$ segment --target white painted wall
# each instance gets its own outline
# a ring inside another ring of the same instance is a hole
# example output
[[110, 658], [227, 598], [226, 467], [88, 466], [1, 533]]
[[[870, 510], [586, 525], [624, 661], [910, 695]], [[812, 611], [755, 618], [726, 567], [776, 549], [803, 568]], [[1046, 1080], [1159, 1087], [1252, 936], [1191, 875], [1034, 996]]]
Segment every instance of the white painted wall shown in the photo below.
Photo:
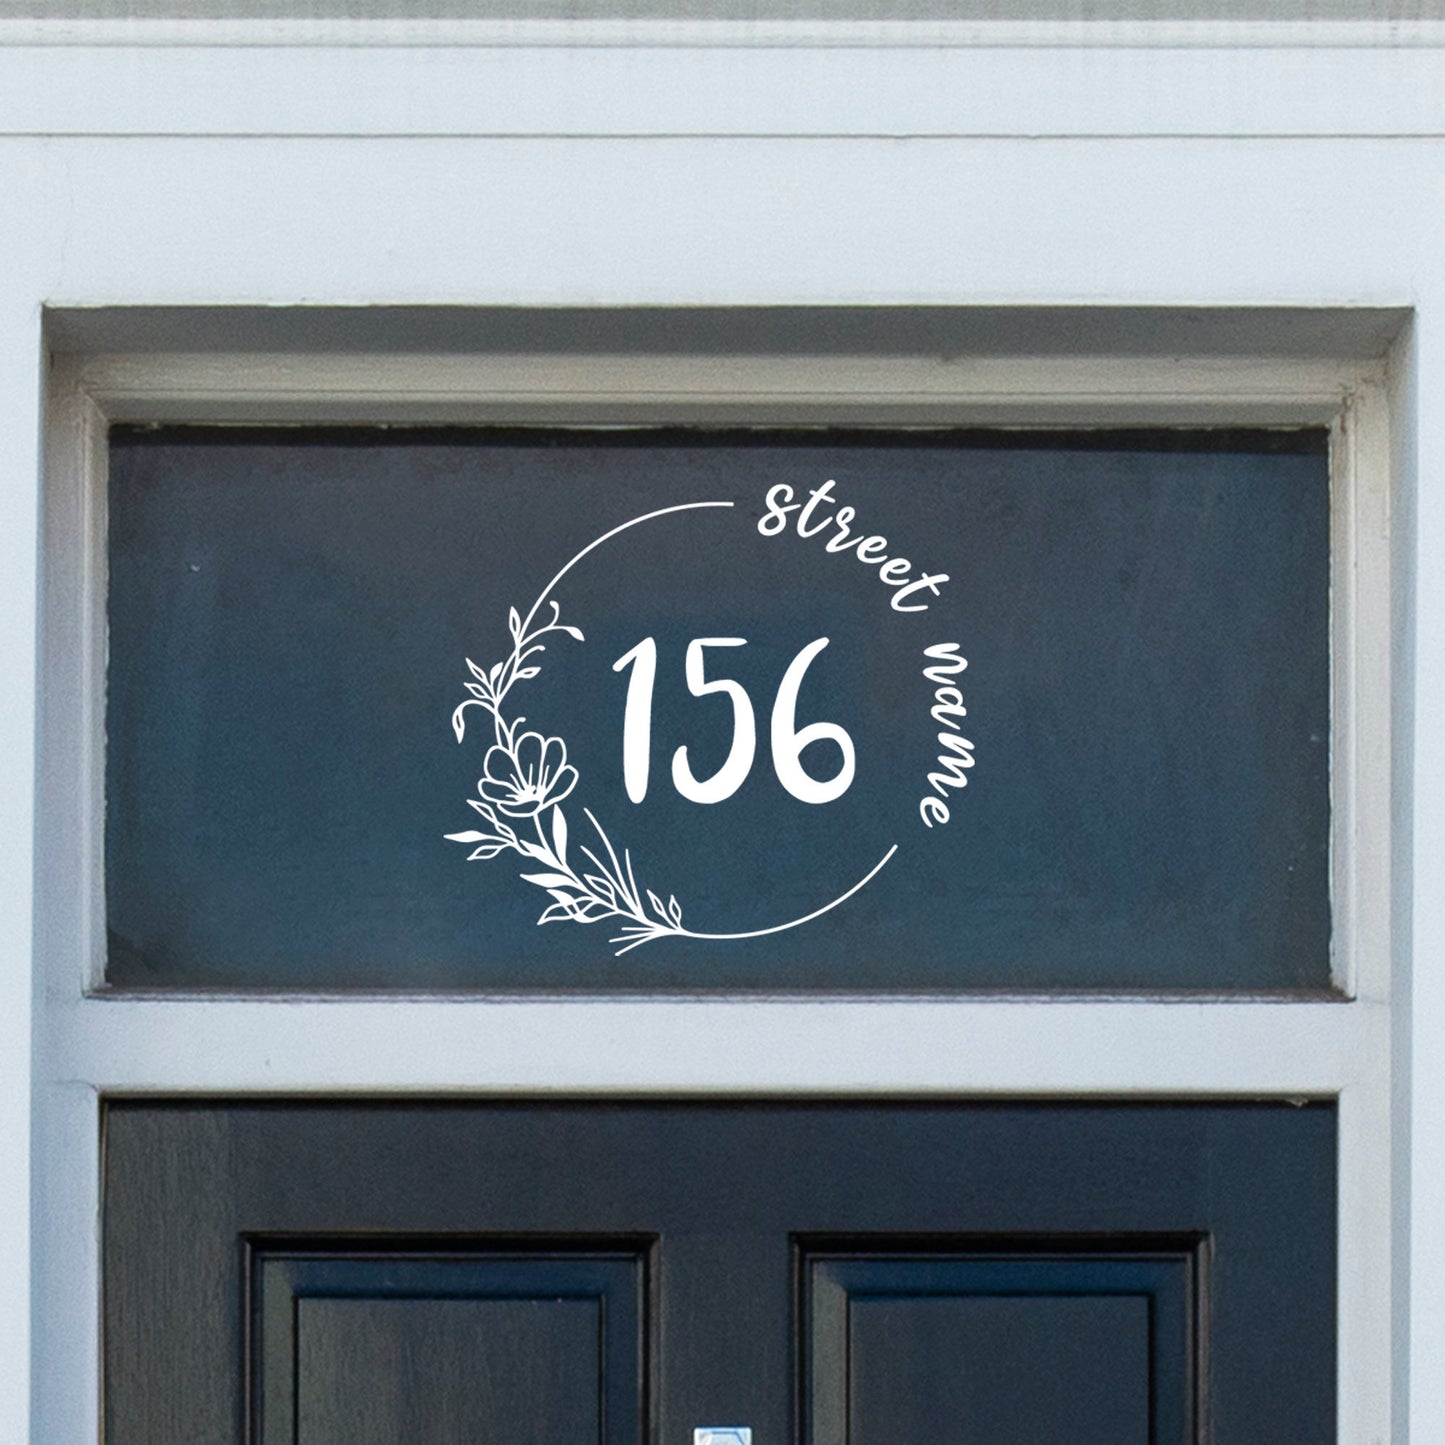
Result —
[[[1423, 30], [1407, 48], [1292, 45], [1235, 49], [1226, 25], [1204, 46], [1175, 51], [1069, 43], [1022, 48], [729, 48], [438, 47], [341, 45], [225, 47], [99, 43], [0, 47], [0, 656], [7, 704], [0, 716], [0, 1404], [0, 1441], [93, 1439], [95, 1089], [739, 1089], [1342, 1093], [1352, 1166], [1344, 1194], [1361, 1205], [1389, 1184], [1385, 1155], [1366, 1146], [1393, 1088], [1396, 1197], [1396, 1292], [1347, 1277], [1344, 1296], [1386, 1348], [1393, 1328], [1397, 1415], [1365, 1347], [1346, 1355], [1341, 1441], [1445, 1440], [1445, 957], [1445, 739], [1445, 567], [1445, 329], [1445, 54]], [[32, 864], [42, 305], [377, 305], [996, 304], [1413, 306], [1416, 329], [1396, 357], [1396, 455], [1415, 494], [1397, 515], [1396, 541], [1417, 609], [1404, 617], [1393, 703], [1405, 734], [1416, 706], [1415, 752], [1397, 749], [1395, 913], [1396, 981], [1355, 1005], [920, 1004], [126, 1003], [80, 997], [85, 965], [48, 915], [31, 971], [35, 866], [48, 898], [85, 886], [62, 839]], [[27, 1390], [32, 1257], [35, 1265], [36, 1390]]]

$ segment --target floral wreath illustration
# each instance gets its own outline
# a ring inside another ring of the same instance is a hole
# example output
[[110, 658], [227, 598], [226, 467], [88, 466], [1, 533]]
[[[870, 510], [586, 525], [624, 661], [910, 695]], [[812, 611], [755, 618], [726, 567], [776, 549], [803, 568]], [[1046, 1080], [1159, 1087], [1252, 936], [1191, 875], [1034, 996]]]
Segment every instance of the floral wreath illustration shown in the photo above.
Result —
[[[447, 840], [472, 846], [467, 860], [491, 859], [513, 850], [541, 871], [521, 873], [522, 880], [546, 890], [553, 900], [537, 919], [539, 925], [564, 920], [585, 924], [616, 918], [616, 957], [657, 938], [678, 937], [707, 940], [746, 939], [781, 932], [812, 921], [842, 904], [872, 880], [898, 849], [892, 844], [870, 871], [844, 893], [805, 916], [767, 928], [738, 933], [700, 933], [683, 926], [682, 908], [674, 894], [665, 901], [653, 890], [638, 888], [628, 848], [619, 853], [590, 809], [581, 809], [597, 836], [596, 846], [578, 845], [569, 859], [569, 826], [561, 805], [580, 781], [562, 738], [521, 729], [526, 717], [508, 718], [502, 706], [515, 683], [535, 679], [542, 669], [534, 659], [547, 649], [541, 638], [559, 633], [584, 642], [582, 630], [560, 621], [560, 604], [550, 596], [560, 580], [587, 554], [628, 528], [672, 513], [707, 508], [732, 508], [732, 501], [685, 503], [647, 513], [613, 528], [577, 553], [549, 582], [523, 618], [515, 607], [509, 608], [510, 654], [487, 669], [465, 659], [473, 680], [464, 684], [469, 694], [452, 713], [452, 728], [459, 743], [465, 739], [467, 708], [478, 707], [491, 716], [494, 740], [486, 752], [477, 797], [466, 800], [487, 824], [487, 831], [472, 829], [445, 835]], [[550, 605], [550, 619], [538, 616]]]

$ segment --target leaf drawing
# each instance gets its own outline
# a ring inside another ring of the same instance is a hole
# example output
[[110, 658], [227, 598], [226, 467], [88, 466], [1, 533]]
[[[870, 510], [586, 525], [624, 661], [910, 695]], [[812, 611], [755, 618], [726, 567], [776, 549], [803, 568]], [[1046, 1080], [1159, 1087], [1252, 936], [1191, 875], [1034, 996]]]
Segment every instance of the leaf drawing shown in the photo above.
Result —
[[[656, 892], [646, 891], [651, 912], [644, 906], [626, 849], [622, 861], [593, 813], [584, 811], [596, 834], [600, 852], [586, 846], [580, 850], [595, 871], [579, 871], [568, 862], [569, 827], [562, 805], [580, 781], [562, 738], [521, 729], [524, 717], [510, 718], [502, 705], [514, 685], [540, 676], [540, 664], [531, 660], [546, 651], [542, 638], [554, 632], [584, 642], [582, 630], [560, 622], [560, 604], [550, 600], [551, 619], [534, 627], [543, 599], [539, 599], [524, 619], [514, 606], [507, 613], [512, 652], [486, 670], [466, 658], [473, 681], [464, 684], [468, 696], [453, 710], [452, 727], [459, 743], [466, 737], [467, 710], [475, 706], [490, 716], [493, 738], [484, 756], [477, 796], [466, 800], [491, 831], [468, 830], [446, 835], [447, 840], [474, 846], [467, 859], [490, 859], [510, 850], [540, 866], [542, 871], [521, 872], [521, 880], [546, 890], [553, 901], [540, 915], [538, 925], [564, 921], [586, 924], [609, 918], [620, 919], [620, 933], [611, 940], [620, 954], [658, 937], [683, 935], [682, 912], [674, 895], [665, 907]], [[530, 826], [536, 840], [517, 831]]]

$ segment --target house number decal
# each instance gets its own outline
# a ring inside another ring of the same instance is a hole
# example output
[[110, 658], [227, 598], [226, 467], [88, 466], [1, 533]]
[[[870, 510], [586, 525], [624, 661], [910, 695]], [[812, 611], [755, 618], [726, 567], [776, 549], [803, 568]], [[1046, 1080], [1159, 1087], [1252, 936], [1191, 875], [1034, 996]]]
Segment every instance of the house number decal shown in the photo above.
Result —
[[[563, 617], [556, 589], [585, 557], [632, 529], [686, 512], [700, 528], [723, 512], [733, 528], [740, 520], [773, 546], [816, 547], [853, 559], [838, 585], [870, 592], [885, 611], [926, 613], [950, 578], [891, 555], [888, 540], [855, 525], [856, 508], [841, 504], [832, 478], [798, 496], [788, 483], [768, 487], [757, 523], [748, 522], [746, 505], [729, 500], [694, 501], [645, 512], [596, 537], [561, 567], [525, 613], [509, 610], [510, 651], [488, 667], [468, 660], [467, 696], [451, 715], [455, 739], [485, 744], [476, 796], [467, 799], [482, 825], [445, 835], [479, 861], [516, 853], [521, 881], [550, 896], [536, 922], [608, 923], [608, 940], [619, 955], [658, 939], [735, 940], [762, 937], [801, 927], [841, 907], [873, 881], [910, 839], [949, 822], [974, 761], [975, 747], [961, 730], [968, 711], [959, 682], [967, 663], [958, 640], [931, 641], [917, 658], [919, 738], [889, 739], [878, 745], [917, 753], [917, 793], [910, 826], [897, 813], [877, 841], [876, 858], [860, 877], [818, 877], [819, 905], [800, 915], [737, 933], [694, 928], [678, 896], [639, 882], [623, 819], [602, 820], [580, 800], [586, 789], [562, 732], [527, 725], [517, 685], [535, 687], [559, 648], [587, 645], [583, 629]], [[656, 636], [640, 636], [609, 664], [622, 698], [622, 724], [613, 751], [629, 804], [642, 811], [661, 788], [702, 809], [724, 809], [746, 785], [775, 787], [780, 800], [825, 809], [847, 797], [859, 773], [859, 743], [843, 720], [807, 714], [803, 700], [812, 677], [863, 639], [829, 628], [829, 634], [799, 638], [771, 696], [734, 678], [752, 645], [778, 643], [750, 627], [750, 635], [693, 635], [686, 642], [681, 671], [698, 729], [710, 728], [707, 739], [660, 735], [655, 703], [660, 687], [676, 684], [675, 657], [660, 652]], [[723, 726], [727, 745], [719, 763], [712, 745]]]
[[[779, 782], [798, 800], [818, 804], [832, 801], [846, 791], [856, 770], [853, 741], [840, 726], [819, 722], [798, 731], [793, 722], [803, 671], [830, 640], [822, 637], [807, 646], [788, 668], [773, 707], [771, 733], [774, 765]], [[704, 680], [704, 647], [740, 647], [747, 642], [742, 638], [693, 639], [687, 650], [686, 674], [689, 690], [697, 697], [720, 691], [729, 694], [734, 708], [733, 742], [726, 763], [711, 778], [699, 783], [689, 769], [686, 746], [679, 747], [673, 759], [673, 781], [680, 795], [705, 805], [724, 801], [738, 790], [751, 769], [756, 749], [756, 730], [751, 703], [744, 688], [728, 679]], [[656, 673], [656, 642], [650, 636], [614, 663], [614, 671], [636, 666], [628, 692], [623, 741], [624, 774], [629, 798], [639, 804], [646, 795], [650, 766], [652, 696]], [[839, 773], [825, 783], [813, 780], [802, 768], [798, 757], [809, 743], [826, 738], [834, 740], [842, 750], [843, 760]]]

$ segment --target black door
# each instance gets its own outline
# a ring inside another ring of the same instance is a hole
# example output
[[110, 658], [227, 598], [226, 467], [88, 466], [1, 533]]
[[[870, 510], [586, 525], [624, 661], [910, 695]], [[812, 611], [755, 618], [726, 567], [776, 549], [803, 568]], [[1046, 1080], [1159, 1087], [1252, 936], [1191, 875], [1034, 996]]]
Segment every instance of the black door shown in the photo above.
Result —
[[886, 1103], [248, 1104], [135, 1102], [107, 1109], [105, 1169], [105, 1438], [114, 1445], [592, 1445], [730, 1445], [1186, 1445], [1325, 1445], [1334, 1438], [1335, 1114], [1331, 1106]]

